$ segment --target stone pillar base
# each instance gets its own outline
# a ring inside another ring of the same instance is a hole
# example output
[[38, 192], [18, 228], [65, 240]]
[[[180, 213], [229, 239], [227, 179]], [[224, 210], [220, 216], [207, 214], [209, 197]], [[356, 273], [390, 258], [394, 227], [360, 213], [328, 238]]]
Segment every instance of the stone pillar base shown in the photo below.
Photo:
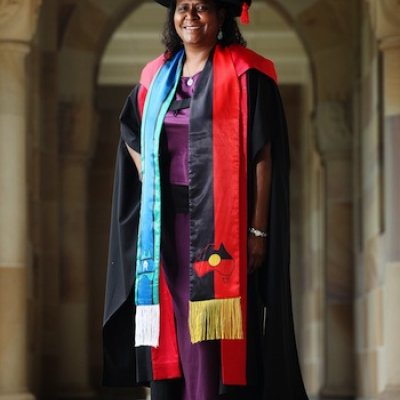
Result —
[[400, 386], [393, 386], [391, 387], [387, 387], [379, 396], [379, 400], [396, 400], [400, 399]]
[[31, 393], [27, 392], [24, 392], [20, 393], [16, 393], [0, 394], [0, 400], [35, 400], [35, 396]]

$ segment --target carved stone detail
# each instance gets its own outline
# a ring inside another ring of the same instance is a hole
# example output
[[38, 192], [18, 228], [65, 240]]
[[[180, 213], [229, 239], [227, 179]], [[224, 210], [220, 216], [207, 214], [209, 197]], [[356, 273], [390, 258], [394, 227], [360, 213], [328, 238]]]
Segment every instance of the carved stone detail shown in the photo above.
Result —
[[41, 4], [42, 0], [0, 0], [0, 42], [23, 42], [25, 43], [30, 42], [35, 32]]
[[315, 122], [317, 126], [317, 146], [322, 155], [335, 154], [343, 154], [349, 152], [352, 146], [352, 138], [351, 131], [346, 112], [346, 108], [344, 103], [333, 101], [326, 101], [318, 103]]
[[377, 37], [380, 40], [383, 47], [396, 44], [396, 45], [400, 46], [400, 1], [396, 0], [366, 0], [369, 4], [371, 21]]

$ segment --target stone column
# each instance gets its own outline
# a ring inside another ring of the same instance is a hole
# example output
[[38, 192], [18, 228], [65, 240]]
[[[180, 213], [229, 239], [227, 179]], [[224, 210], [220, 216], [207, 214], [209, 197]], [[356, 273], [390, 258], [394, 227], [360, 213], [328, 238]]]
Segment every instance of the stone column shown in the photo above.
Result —
[[68, 399], [83, 399], [93, 397], [93, 392], [90, 387], [89, 366], [89, 314], [88, 309], [89, 299], [87, 221], [87, 193], [88, 189], [87, 174], [87, 157], [81, 154], [61, 154], [61, 202], [62, 206], [61, 219], [62, 229], [61, 234], [60, 277], [60, 346], [59, 383], [59, 398]]
[[[88, 172], [93, 143], [92, 138], [92, 124], [94, 111], [92, 105], [93, 81], [91, 75], [93, 68], [90, 62], [94, 56], [73, 51], [61, 57], [67, 61], [59, 68], [62, 79], [59, 84], [60, 92], [59, 117], [60, 145], [60, 182], [61, 186], [60, 251], [60, 342], [58, 390], [58, 398], [67, 399], [85, 399], [95, 396], [90, 381], [90, 357], [89, 324], [90, 285], [88, 247]], [[66, 69], [76, 68], [80, 71], [86, 71], [85, 75], [71, 74]]]
[[380, 379], [382, 390], [379, 398], [385, 400], [400, 399], [400, 348], [397, 334], [400, 330], [400, 315], [396, 310], [396, 304], [400, 304], [400, 212], [399, 208], [400, 200], [400, 160], [399, 156], [400, 142], [400, 2], [396, 0], [369, 0], [372, 24], [379, 42], [380, 48], [383, 53], [384, 63], [383, 85], [384, 89], [384, 120], [384, 167], [385, 181], [384, 186], [385, 228], [384, 232], [385, 254], [385, 271], [383, 279], [384, 307], [383, 319], [384, 341], [382, 368]]
[[320, 398], [344, 398], [351, 397], [354, 393], [353, 321], [353, 278], [352, 237], [352, 169], [351, 148], [352, 140], [348, 122], [346, 120], [345, 105], [341, 103], [325, 101], [318, 104], [317, 113], [317, 140], [325, 175], [324, 199], [325, 203], [325, 250], [324, 293], [325, 297], [323, 330], [324, 334], [324, 368]]
[[27, 203], [26, 160], [26, 140], [27, 133], [26, 98], [26, 78], [25, 58], [30, 49], [30, 44], [36, 24], [40, 2], [35, 0], [15, 1], [0, 0], [0, 201], [0, 399], [15, 400], [29, 400], [34, 398], [28, 387], [29, 376], [27, 348]]

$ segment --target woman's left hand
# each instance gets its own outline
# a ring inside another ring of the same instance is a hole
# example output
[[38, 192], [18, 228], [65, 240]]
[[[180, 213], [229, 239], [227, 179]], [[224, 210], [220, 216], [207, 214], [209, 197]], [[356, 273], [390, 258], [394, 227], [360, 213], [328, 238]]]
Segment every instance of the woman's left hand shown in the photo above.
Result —
[[266, 242], [267, 238], [263, 237], [257, 237], [250, 234], [248, 237], [248, 273], [252, 273], [261, 267], [265, 259], [266, 255]]

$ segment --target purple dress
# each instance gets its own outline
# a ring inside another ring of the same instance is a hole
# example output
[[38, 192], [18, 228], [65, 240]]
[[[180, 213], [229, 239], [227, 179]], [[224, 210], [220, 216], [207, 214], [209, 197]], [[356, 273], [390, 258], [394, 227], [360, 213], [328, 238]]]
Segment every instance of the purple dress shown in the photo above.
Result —
[[[188, 325], [189, 293], [189, 214], [180, 208], [176, 212], [176, 207], [169, 207], [165, 210], [166, 220], [166, 228], [163, 233], [162, 249], [166, 271], [167, 280], [173, 299], [178, 345], [183, 378], [179, 390], [180, 396], [175, 400], [214, 400], [219, 398], [218, 393], [220, 379], [219, 366], [219, 343], [215, 341], [203, 342], [192, 344], [190, 340]], [[168, 112], [165, 119], [164, 129], [168, 154], [168, 173], [169, 189], [178, 193], [179, 199], [171, 202], [185, 202], [185, 192], [187, 196], [188, 176], [188, 142], [190, 107]], [[193, 76], [193, 85], [188, 85], [188, 78], [182, 77], [176, 93], [176, 101], [191, 97], [199, 77], [200, 73]], [[161, 396], [152, 396], [157, 400]]]

